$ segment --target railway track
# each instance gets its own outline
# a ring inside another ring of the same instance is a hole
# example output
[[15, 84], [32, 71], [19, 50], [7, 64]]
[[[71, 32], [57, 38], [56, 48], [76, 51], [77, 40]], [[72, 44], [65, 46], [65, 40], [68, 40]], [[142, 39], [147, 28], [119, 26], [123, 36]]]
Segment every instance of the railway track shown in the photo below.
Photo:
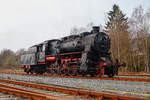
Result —
[[[84, 97], [85, 98], [94, 98], [96, 100], [147, 100], [149, 99], [139, 98], [133, 97], [121, 96], [115, 94], [101, 93], [93, 91], [89, 91], [75, 88], [67, 88], [58, 86], [46, 85], [33, 83], [25, 82], [10, 80], [4, 80], [0, 79], [0, 82], [3, 82], [11, 84], [24, 86], [29, 87], [41, 89], [51, 91], [59, 92], [72, 95], [74, 96], [78, 96], [79, 95]], [[59, 98], [61, 97], [57, 97], [55, 96], [49, 95], [42, 93], [35, 92], [28, 90], [20, 89], [13, 87], [8, 86], [6, 85], [0, 84], [0, 91], [4, 93], [14, 94], [15, 95], [23, 97], [30, 98], [36, 100], [63, 100], [61, 99]], [[64, 100], [66, 100], [65, 98]]]
[[[8, 94], [14, 97], [14, 99], [4, 99], [2, 100], [84, 100], [86, 100], [81, 98], [81, 99], [79, 98], [81, 97], [76, 97], [65, 94], [60, 93], [56, 93], [49, 91], [45, 90], [41, 88], [35, 87], [33, 89], [31, 84], [20, 84], [14, 83], [3, 81], [1, 79], [0, 83], [1, 81], [0, 86], [0, 92], [7, 94]], [[19, 97], [19, 99], [17, 99], [15, 98]], [[1, 98], [0, 99], [1, 100], [3, 99]], [[52, 94], [54, 95], [51, 95]]]
[[42, 93], [32, 91], [18, 88], [13, 87], [1, 84], [0, 85], [0, 92], [9, 94], [14, 95], [21, 97], [27, 98], [35, 100], [58, 100], [58, 97], [50, 95], [49, 95]]
[[10, 73], [5, 72], [1, 72], [1, 73], [6, 74], [13, 74], [22, 75], [37, 76], [41, 76], [56, 77], [70, 78], [74, 78], [87, 79], [92, 79], [107, 80], [111, 80], [124, 81], [139, 82], [150, 82], [150, 77], [146, 78], [143, 78], [139, 77], [141, 78], [135, 77], [131, 77], [133, 78], [127, 77], [120, 77], [122, 76], [118, 77], [120, 76], [112, 78], [104, 77], [90, 77], [76, 76], [70, 76], [56, 75], [42, 74], [44, 75], [36, 74], [32, 74], [20, 73], [8, 72]]

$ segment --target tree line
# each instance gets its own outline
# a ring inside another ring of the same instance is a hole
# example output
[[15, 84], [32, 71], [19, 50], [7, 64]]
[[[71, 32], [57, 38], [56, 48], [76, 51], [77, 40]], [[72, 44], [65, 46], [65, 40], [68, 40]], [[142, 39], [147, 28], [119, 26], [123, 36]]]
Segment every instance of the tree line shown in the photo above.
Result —
[[0, 69], [14, 69], [12, 68], [18, 69], [20, 65], [20, 56], [25, 53], [25, 49], [21, 49], [15, 52], [13, 50], [7, 49], [3, 49], [2, 51], [1, 49], [0, 56]]

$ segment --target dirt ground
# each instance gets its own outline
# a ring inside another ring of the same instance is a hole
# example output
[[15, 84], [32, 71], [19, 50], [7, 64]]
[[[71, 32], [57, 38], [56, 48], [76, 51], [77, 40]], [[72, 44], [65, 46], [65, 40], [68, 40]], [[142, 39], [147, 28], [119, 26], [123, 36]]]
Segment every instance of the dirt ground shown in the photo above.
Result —
[[150, 76], [150, 73], [140, 72], [125, 72], [119, 71], [119, 73], [117, 74], [122, 75], [146, 75]]
[[[125, 72], [119, 71], [119, 75], [146, 75], [150, 76], [150, 73], [138, 72]], [[13, 73], [24, 73], [24, 70], [22, 69], [0, 69], [0, 72], [5, 73], [5, 72], [10, 73], [8, 72]]]

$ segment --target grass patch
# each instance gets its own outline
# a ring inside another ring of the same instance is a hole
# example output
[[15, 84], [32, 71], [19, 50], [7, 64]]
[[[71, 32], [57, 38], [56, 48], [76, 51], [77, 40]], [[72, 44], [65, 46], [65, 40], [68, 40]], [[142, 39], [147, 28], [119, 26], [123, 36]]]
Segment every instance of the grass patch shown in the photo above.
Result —
[[117, 90], [114, 88], [104, 88], [107, 90]]
[[148, 99], [150, 99], [150, 96], [147, 96]]
[[78, 87], [80, 88], [87, 89], [94, 89], [92, 87], [83, 85], [79, 85]]

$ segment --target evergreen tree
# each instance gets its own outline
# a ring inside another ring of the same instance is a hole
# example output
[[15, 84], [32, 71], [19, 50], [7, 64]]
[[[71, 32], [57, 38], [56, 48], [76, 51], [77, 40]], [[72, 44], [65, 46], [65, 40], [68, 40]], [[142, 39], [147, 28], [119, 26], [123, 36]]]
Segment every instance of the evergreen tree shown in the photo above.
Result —
[[123, 14], [118, 5], [114, 4], [111, 12], [110, 10], [108, 13], [108, 20], [106, 24], [106, 27], [104, 27], [108, 30], [116, 29], [120, 27], [122, 27], [127, 24], [127, 17], [124, 17], [127, 15]]
[[111, 50], [112, 58], [115, 59], [117, 58], [118, 59], [121, 61], [129, 62], [128, 59], [128, 58], [130, 54], [128, 54], [128, 53], [130, 49], [130, 35], [128, 31], [128, 19], [124, 13], [123, 15], [123, 13], [120, 9], [118, 5], [114, 4], [112, 10], [108, 12], [108, 20], [107, 20], [105, 28], [110, 36], [111, 40]]

